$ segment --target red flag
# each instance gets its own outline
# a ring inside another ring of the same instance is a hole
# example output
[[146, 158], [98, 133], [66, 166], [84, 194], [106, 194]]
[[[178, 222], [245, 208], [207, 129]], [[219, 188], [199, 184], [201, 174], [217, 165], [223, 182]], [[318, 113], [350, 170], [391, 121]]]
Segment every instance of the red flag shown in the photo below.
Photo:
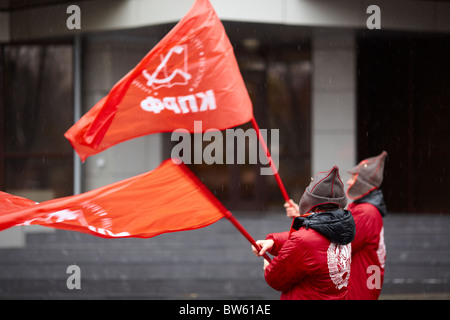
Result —
[[105, 238], [128, 237], [148, 238], [164, 233], [195, 229], [204, 227], [213, 223], [224, 217], [230, 218], [231, 214], [203, 185], [184, 164], [175, 164], [170, 160], [165, 160], [156, 170], [81, 194], [47, 201], [32, 205], [31, 201], [25, 205], [10, 205], [9, 199], [15, 197], [2, 192], [0, 199], [0, 230], [19, 225], [38, 225], [82, 232]]
[[144, 135], [160, 132], [168, 132], [182, 128], [194, 133], [194, 121], [202, 121], [202, 130], [213, 129], [221, 130], [242, 124], [251, 120], [253, 114], [251, 102], [236, 61], [232, 46], [218, 17], [208, 0], [197, 0], [191, 9], [173, 29], [142, 59], [140, 63], [114, 86], [108, 95], [101, 100], [64, 134], [83, 161], [88, 157], [121, 142]]
[[3, 214], [16, 211], [32, 206], [36, 205], [37, 203], [31, 200], [21, 197], [9, 194], [4, 192], [0, 192], [0, 214]]

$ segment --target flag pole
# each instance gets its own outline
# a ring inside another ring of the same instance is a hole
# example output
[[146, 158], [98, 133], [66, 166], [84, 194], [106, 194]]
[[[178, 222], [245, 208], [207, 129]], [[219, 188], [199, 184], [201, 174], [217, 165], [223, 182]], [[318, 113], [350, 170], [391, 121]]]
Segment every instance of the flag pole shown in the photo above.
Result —
[[284, 199], [284, 200], [290, 204], [290, 199], [287, 193], [283, 183], [278, 172], [278, 170], [275, 165], [267, 146], [261, 133], [258, 125], [254, 117], [254, 115], [251, 120], [252, 125], [254, 129], [257, 133], [258, 139], [262, 148], [268, 159], [273, 173], [278, 185]]
[[[252, 237], [239, 222], [232, 214], [211, 192], [198, 178], [181, 160], [175, 161], [181, 164], [180, 168], [186, 173], [190, 176], [191, 180], [195, 183], [204, 194], [207, 197], [211, 200], [222, 213], [224, 217], [228, 219], [232, 224], [259, 252], [261, 248], [255, 241]], [[266, 253], [262, 256], [269, 262], [271, 262], [270, 258]], [[171, 161], [174, 161], [173, 157]]]
[[[255, 241], [251, 236], [239, 222], [232, 214], [228, 211], [226, 215], [225, 216], [241, 233], [259, 252], [261, 248]], [[271, 262], [271, 258], [266, 254], [268, 253], [264, 253], [263, 256], [269, 263]]]

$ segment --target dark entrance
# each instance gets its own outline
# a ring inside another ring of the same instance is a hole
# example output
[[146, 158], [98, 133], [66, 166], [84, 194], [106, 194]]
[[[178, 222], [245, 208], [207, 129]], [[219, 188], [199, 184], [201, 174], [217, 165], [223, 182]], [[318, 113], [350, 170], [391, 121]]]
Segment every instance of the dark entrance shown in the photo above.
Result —
[[449, 200], [450, 192], [450, 135], [450, 36], [409, 33], [378, 32], [364, 31], [358, 35], [358, 152], [359, 159], [378, 154], [384, 149], [388, 151], [383, 187], [389, 211], [397, 212], [450, 212]]

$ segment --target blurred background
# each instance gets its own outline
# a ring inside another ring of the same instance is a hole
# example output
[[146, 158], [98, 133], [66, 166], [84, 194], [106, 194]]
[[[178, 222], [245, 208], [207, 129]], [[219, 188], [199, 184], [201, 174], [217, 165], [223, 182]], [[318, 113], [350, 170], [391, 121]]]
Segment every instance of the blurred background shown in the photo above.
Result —
[[[290, 197], [297, 202], [314, 174], [338, 164], [344, 183], [348, 177], [346, 171], [363, 159], [387, 151], [385, 178], [382, 186], [389, 213], [385, 220], [387, 255], [385, 287], [382, 292], [383, 298], [450, 298], [450, 138], [450, 1], [378, 0], [380, 29], [369, 29], [376, 18], [368, 9], [372, 2], [359, 0], [271, 0], [211, 0], [234, 48], [241, 72], [253, 103], [255, 117], [261, 129], [279, 129], [279, 173]], [[83, 192], [154, 169], [163, 160], [169, 157], [174, 144], [169, 133], [146, 136], [117, 145], [81, 163], [63, 133], [98, 101], [164, 37], [192, 6], [194, 0], [96, 0], [74, 1], [42, 0], [0, 0], [0, 190], [40, 202]], [[279, 294], [267, 287], [262, 276], [262, 262], [250, 253], [247, 242], [223, 221], [205, 229], [159, 236], [152, 239], [100, 239], [86, 235], [40, 227], [17, 227], [0, 232], [0, 298], [153, 298], [157, 299], [200, 298], [278, 298]], [[273, 176], [260, 175], [260, 165], [249, 164], [189, 165], [212, 192], [241, 220], [255, 238], [263, 238], [269, 232], [286, 230], [291, 225], [283, 210], [283, 199]], [[86, 285], [76, 292], [66, 287], [66, 267], [79, 264]], [[80, 8], [81, 29], [69, 29], [66, 24], [71, 14], [65, 10], [73, 3]]]

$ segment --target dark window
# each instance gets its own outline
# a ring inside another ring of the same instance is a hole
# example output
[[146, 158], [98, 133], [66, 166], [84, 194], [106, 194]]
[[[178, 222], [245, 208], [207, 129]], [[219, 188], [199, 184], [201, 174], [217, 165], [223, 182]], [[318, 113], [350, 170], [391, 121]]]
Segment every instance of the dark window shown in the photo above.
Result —
[[39, 45], [8, 45], [1, 47], [0, 98], [0, 179], [1, 189], [7, 192], [24, 196], [36, 201], [41, 201], [73, 194], [73, 151], [70, 144], [64, 137], [64, 133], [73, 123], [73, 70], [72, 45]]
[[385, 168], [385, 176], [382, 187], [387, 202], [388, 210], [396, 212], [450, 212], [449, 202], [450, 184], [448, 177], [450, 170], [450, 140], [448, 136], [450, 125], [450, 91], [448, 87], [450, 80], [450, 37], [446, 35], [432, 35], [428, 34], [383, 32], [372, 34], [366, 31], [361, 33], [358, 39], [358, 152], [359, 160], [378, 154], [384, 149], [389, 153]]

